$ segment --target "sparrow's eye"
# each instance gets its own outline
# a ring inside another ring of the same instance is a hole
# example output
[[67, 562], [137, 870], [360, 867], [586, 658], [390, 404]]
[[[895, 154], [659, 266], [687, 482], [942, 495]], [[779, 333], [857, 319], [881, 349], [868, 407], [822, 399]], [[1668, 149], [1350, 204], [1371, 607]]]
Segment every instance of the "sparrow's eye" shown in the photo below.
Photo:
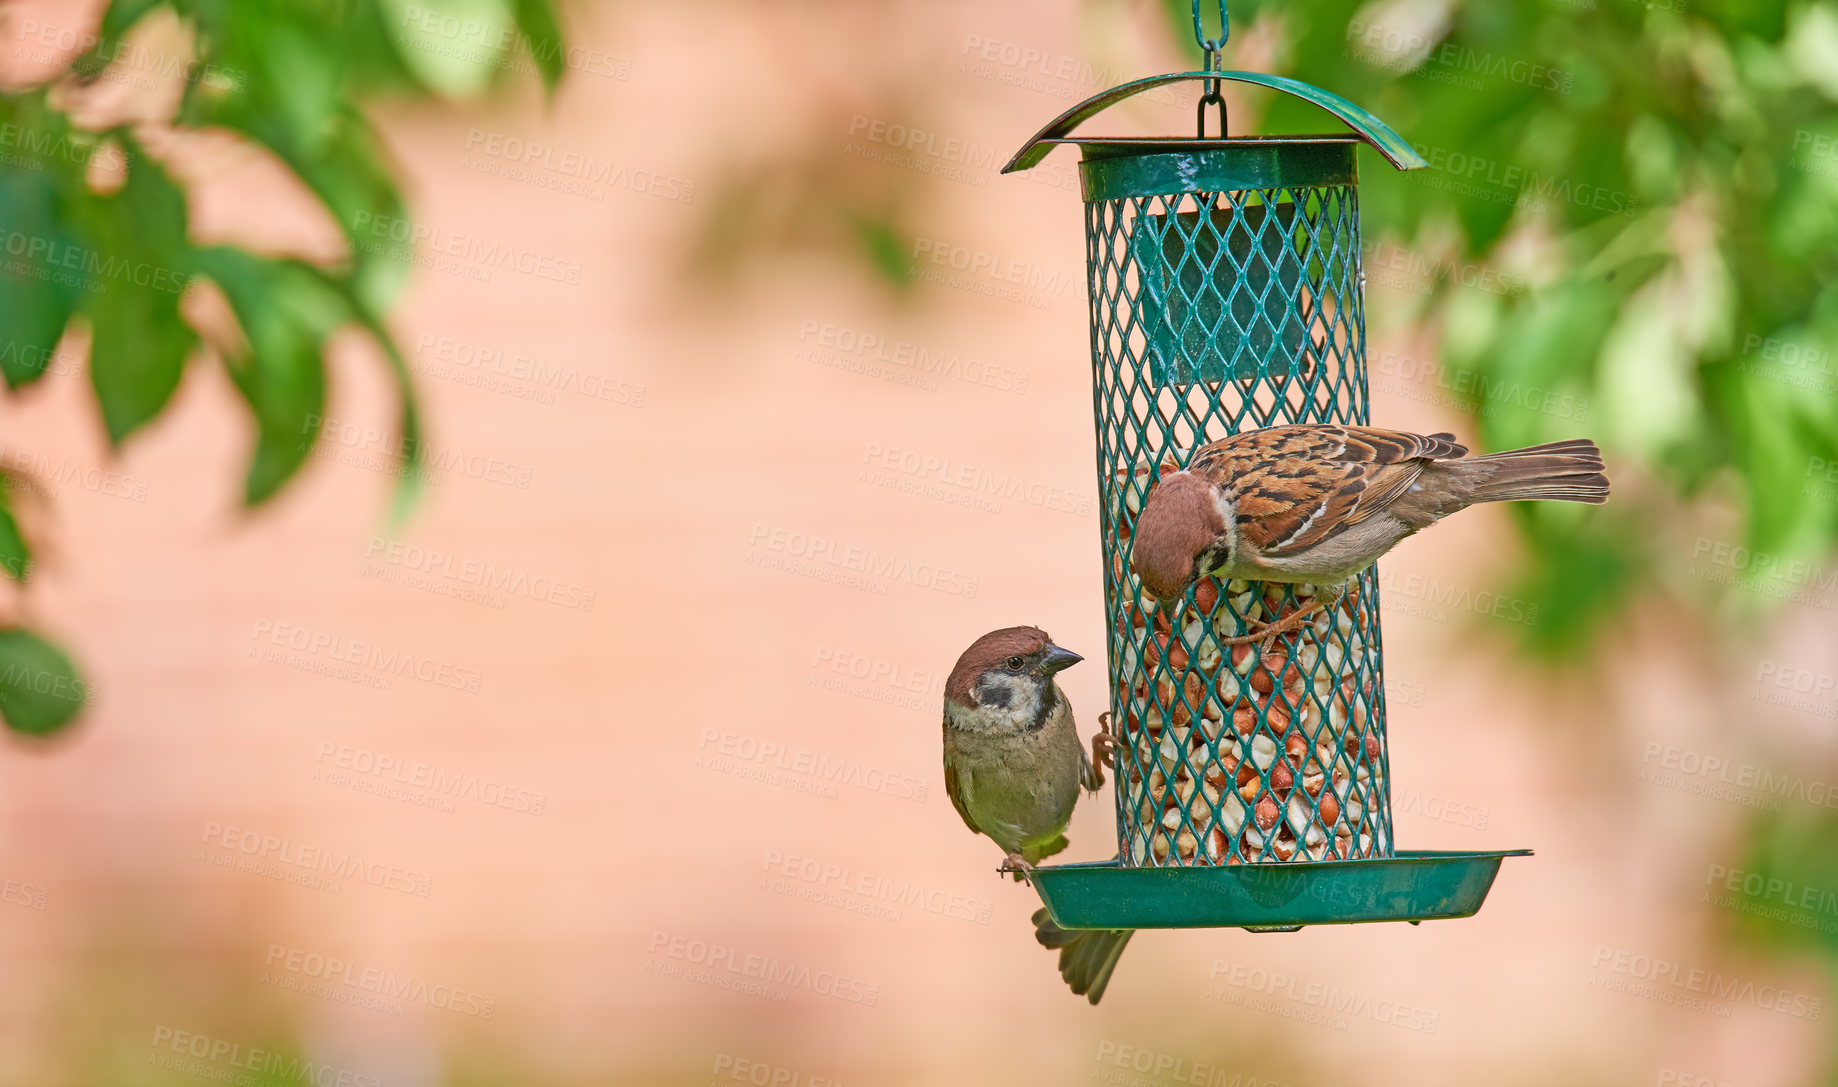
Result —
[[1012, 672], [1018, 672], [1022, 671], [1025, 661], [1021, 656], [1010, 656], [1005, 663], [1008, 670]]

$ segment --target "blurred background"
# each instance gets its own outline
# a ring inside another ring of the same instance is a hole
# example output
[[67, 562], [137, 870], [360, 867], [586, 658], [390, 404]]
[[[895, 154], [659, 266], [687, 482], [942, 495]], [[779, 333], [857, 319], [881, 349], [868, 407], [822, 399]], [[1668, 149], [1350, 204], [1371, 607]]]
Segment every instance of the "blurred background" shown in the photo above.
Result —
[[[1506, 865], [1479, 916], [1423, 925], [1141, 934], [1097, 1009], [1067, 993], [1026, 919], [1037, 903], [951, 811], [938, 764], [942, 677], [975, 635], [1026, 622], [1096, 659], [1103, 643], [1080, 198], [1072, 152], [1004, 178], [999, 165], [1049, 118], [1113, 83], [1196, 65], [1187, 4], [1124, 0], [970, 4], [288, 0], [250, 4], [51, 1], [0, 5], [0, 472], [0, 976], [0, 1081], [9, 1084], [961, 1083], [1806, 1085], [1838, 1081], [1830, 1003], [1838, 924], [1838, 5], [1727, 0], [1394, 0], [1234, 5], [1225, 66], [1291, 74], [1367, 105], [1431, 161], [1406, 175], [1361, 152], [1373, 421], [1500, 448], [1580, 434], [1603, 444], [1617, 491], [1607, 508], [1478, 508], [1382, 562], [1395, 836], [1404, 849], [1534, 848]], [[1328, 131], [1330, 119], [1255, 90], [1227, 90], [1234, 132]], [[1137, 98], [1092, 125], [1119, 134], [1187, 133], [1193, 91]], [[1114, 853], [1109, 794], [1077, 811], [1069, 860]], [[1097, 659], [1062, 678], [1088, 729], [1106, 695]]]

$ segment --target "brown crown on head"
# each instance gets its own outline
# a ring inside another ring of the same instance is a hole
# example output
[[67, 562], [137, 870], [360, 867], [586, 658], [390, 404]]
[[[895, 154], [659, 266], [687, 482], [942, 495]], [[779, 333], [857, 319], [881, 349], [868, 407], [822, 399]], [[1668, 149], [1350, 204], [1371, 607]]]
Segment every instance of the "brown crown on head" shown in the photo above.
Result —
[[971, 644], [959, 658], [947, 679], [945, 687], [945, 696], [965, 706], [974, 704], [972, 691], [976, 682], [984, 673], [999, 666], [1011, 656], [1027, 656], [1041, 651], [1051, 642], [1047, 633], [1033, 626], [1017, 626], [993, 631], [984, 635]]
[[1146, 589], [1159, 600], [1178, 597], [1195, 573], [1195, 559], [1225, 531], [1225, 525], [1216, 503], [1213, 484], [1190, 473], [1180, 472], [1164, 477], [1147, 499], [1134, 527], [1131, 564]]

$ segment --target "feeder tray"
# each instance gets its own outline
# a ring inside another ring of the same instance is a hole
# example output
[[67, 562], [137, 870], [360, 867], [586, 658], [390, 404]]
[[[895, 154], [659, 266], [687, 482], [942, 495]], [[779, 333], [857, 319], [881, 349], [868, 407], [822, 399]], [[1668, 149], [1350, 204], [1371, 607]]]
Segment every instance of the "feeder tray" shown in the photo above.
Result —
[[1493, 852], [1399, 851], [1391, 857], [1357, 860], [1202, 867], [1152, 868], [1122, 866], [1114, 861], [1043, 866], [1033, 869], [1034, 885], [1055, 921], [1066, 929], [1242, 927], [1259, 931], [1293, 931], [1304, 926], [1467, 917], [1478, 912], [1504, 857], [1531, 855], [1529, 850]]
[[[1199, 447], [1247, 428], [1289, 423], [1369, 423], [1356, 146], [1365, 142], [1399, 170], [1420, 169], [1426, 161], [1382, 121], [1338, 95], [1289, 78], [1215, 68], [1223, 40], [1203, 36], [1197, 0], [1193, 18], [1207, 68], [1138, 80], [1091, 97], [1050, 122], [1005, 165], [1004, 173], [1029, 169], [1060, 144], [1079, 147], [1086, 228], [1111, 717], [1115, 734], [1118, 857], [1110, 862], [1037, 866], [1032, 879], [1054, 921], [1068, 929], [1232, 927], [1285, 932], [1307, 925], [1465, 917], [1478, 911], [1504, 857], [1528, 852], [1402, 852], [1393, 847], [1376, 571], [1360, 573], [1340, 599], [1266, 652], [1221, 641], [1302, 606], [1313, 587], [1201, 580], [1185, 596], [1178, 626], [1159, 627], [1129, 564], [1134, 518], [1161, 475], [1183, 468]], [[1203, 81], [1196, 138], [1075, 137], [1072, 130], [1108, 107], [1150, 89]], [[1344, 122], [1352, 131], [1328, 135], [1231, 137], [1219, 88], [1222, 81], [1256, 85], [1302, 98]], [[1206, 136], [1206, 106], [1218, 110], [1218, 137]]]

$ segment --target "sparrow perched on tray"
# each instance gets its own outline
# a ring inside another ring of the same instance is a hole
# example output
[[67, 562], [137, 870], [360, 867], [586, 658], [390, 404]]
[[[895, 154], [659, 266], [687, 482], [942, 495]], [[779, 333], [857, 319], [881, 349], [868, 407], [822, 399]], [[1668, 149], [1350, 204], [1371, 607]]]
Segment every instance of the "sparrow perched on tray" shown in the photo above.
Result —
[[[970, 830], [991, 837], [1007, 855], [1000, 870], [1026, 879], [1035, 863], [1066, 848], [1065, 833], [1081, 787], [1094, 792], [1103, 785], [1102, 766], [1110, 764], [1111, 738], [1107, 728], [1093, 737], [1089, 759], [1076, 729], [1070, 702], [1052, 677], [1083, 658], [1053, 644], [1045, 631], [1024, 626], [996, 630], [976, 640], [960, 657], [946, 680], [943, 725], [945, 791]], [[1039, 943], [1060, 952], [1060, 971], [1074, 992], [1097, 1004], [1131, 931], [1068, 931], [1055, 925], [1044, 908], [1033, 915]]]
[[[1202, 576], [1335, 587], [1374, 563], [1401, 539], [1478, 502], [1544, 499], [1601, 504], [1610, 492], [1599, 450], [1590, 440], [1576, 439], [1474, 457], [1447, 432], [1425, 436], [1370, 427], [1310, 424], [1265, 427], [1213, 442], [1196, 451], [1185, 470], [1161, 477], [1135, 523], [1131, 564], [1145, 588], [1172, 617], [1187, 589]], [[1222, 641], [1230, 645], [1266, 639], [1301, 626], [1312, 611], [1334, 600], [1334, 593], [1256, 632]]]

